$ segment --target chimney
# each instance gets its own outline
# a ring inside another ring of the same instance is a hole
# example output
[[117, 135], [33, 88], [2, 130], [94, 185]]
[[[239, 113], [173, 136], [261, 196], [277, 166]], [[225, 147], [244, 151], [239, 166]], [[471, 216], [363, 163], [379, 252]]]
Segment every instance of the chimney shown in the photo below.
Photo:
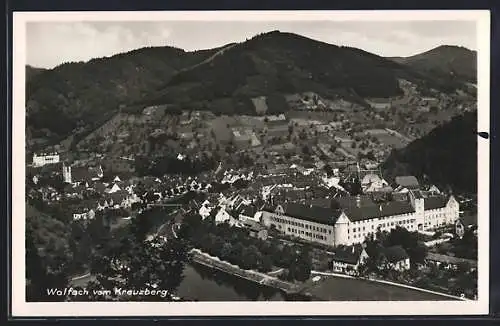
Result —
[[360, 207], [361, 205], [361, 197], [362, 196], [358, 195], [356, 197], [356, 203], [357, 207]]
[[353, 244], [352, 248], [352, 252], [354, 255], [355, 251], [355, 247]]
[[382, 205], [379, 205], [379, 211], [382, 212]]

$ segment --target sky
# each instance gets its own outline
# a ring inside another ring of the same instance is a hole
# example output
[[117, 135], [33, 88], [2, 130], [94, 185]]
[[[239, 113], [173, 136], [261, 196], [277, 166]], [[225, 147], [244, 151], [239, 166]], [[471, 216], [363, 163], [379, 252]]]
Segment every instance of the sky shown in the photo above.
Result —
[[429, 50], [440, 45], [459, 45], [476, 51], [476, 22], [459, 20], [449, 21], [274, 21], [264, 22], [260, 21], [235, 22], [227, 21], [139, 21], [127, 22], [123, 21], [103, 22], [28, 22], [26, 26], [26, 50], [27, 64], [42, 68], [52, 68], [65, 62], [87, 61], [93, 58], [104, 57], [148, 46], [174, 46], [188, 51], [218, 47], [233, 42], [241, 42], [260, 33], [277, 30], [299, 34], [317, 40], [337, 45], [352, 46], [382, 56], [409, 56]]

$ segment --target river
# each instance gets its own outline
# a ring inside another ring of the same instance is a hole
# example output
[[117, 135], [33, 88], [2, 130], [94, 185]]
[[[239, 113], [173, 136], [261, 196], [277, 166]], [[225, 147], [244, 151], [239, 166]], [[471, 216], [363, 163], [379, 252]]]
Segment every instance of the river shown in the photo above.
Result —
[[195, 299], [198, 301], [287, 301], [286, 295], [280, 291], [266, 286], [256, 284], [252, 282], [199, 264], [193, 263], [186, 266], [184, 273], [184, 279], [177, 292], [180, 297], [188, 299]]
[[[187, 300], [206, 301], [287, 301], [296, 300], [300, 301], [311, 300], [303, 296], [294, 298], [276, 289], [262, 285], [195, 263], [191, 263], [185, 266], [184, 278], [177, 291], [178, 296]], [[451, 300], [438, 295], [396, 286], [355, 279], [347, 279], [339, 277], [329, 277], [311, 292], [315, 295], [317, 294], [325, 300], [338, 301], [381, 301], [396, 300], [400, 301]], [[75, 285], [85, 287], [85, 284], [93, 277], [87, 276], [71, 282]]]

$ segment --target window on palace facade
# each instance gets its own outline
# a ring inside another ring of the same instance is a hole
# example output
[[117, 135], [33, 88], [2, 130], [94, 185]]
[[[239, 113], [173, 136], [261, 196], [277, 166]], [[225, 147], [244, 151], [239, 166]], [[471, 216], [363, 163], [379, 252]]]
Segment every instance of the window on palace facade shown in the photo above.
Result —
[[333, 231], [329, 230], [329, 234], [333, 233], [331, 232]]

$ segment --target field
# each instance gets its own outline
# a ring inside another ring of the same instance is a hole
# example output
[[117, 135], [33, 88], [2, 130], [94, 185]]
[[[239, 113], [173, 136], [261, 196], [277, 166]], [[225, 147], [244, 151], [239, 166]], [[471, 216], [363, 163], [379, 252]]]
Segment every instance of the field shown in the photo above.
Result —
[[377, 283], [365, 280], [355, 279], [350, 279], [338, 277], [329, 277], [329, 278], [317, 283], [308, 291], [314, 296], [323, 301], [402, 301], [423, 301], [430, 300], [439, 301], [452, 300], [452, 299], [434, 294], [406, 288], [385, 284]]
[[375, 136], [382, 144], [395, 148], [401, 148], [405, 146], [406, 146], [407, 142], [400, 137], [399, 136], [390, 134], [388, 131], [381, 129], [370, 129], [372, 130], [367, 130], [366, 133], [372, 136]]
[[217, 141], [227, 142], [232, 139], [232, 132], [231, 127], [241, 125], [237, 118], [225, 116], [220, 116], [211, 121], [210, 120], [211, 128], [214, 132], [216, 136]]

